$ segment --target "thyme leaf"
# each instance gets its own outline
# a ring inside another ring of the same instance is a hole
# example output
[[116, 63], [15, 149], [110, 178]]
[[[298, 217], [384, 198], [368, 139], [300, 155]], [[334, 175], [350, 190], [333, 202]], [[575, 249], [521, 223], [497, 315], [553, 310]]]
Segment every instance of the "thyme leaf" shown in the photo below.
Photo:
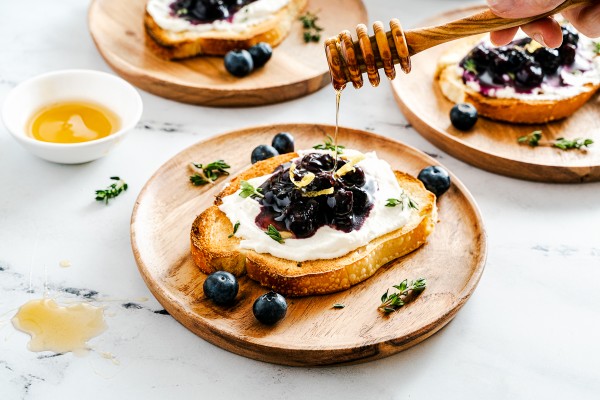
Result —
[[527, 135], [523, 136], [522, 136], [517, 139], [518, 143], [525, 143], [532, 147], [534, 147], [538, 146], [542, 136], [542, 131], [538, 130], [536, 130]]
[[341, 309], [345, 308], [345, 305], [340, 303], [337, 303], [333, 305], [332, 308], [337, 309]]
[[399, 205], [402, 211], [407, 205], [411, 209], [418, 210], [418, 203], [411, 198], [405, 191], [401, 191], [400, 198], [396, 199], [397, 198], [391, 198], [387, 199], [386, 207], [395, 207]]
[[308, 11], [304, 15], [299, 16], [299, 21], [301, 21], [303, 28], [303, 38], [305, 43], [315, 42], [319, 42], [321, 38], [321, 33], [324, 29], [316, 23], [319, 18], [317, 14], [318, 11], [313, 13]]
[[478, 74], [478, 73], [475, 61], [472, 59], [467, 59], [463, 64], [463, 68], [469, 72], [473, 73], [474, 74]]
[[285, 242], [281, 235], [279, 231], [271, 224], [270, 224], [267, 229], [268, 230], [264, 233], [266, 234], [271, 238], [281, 244]]
[[210, 183], [212, 183], [222, 175], [229, 175], [229, 172], [225, 170], [231, 167], [223, 160], [218, 160], [211, 163], [205, 165], [198, 163], [191, 163], [190, 166], [196, 173], [189, 177], [191, 183], [196, 186], [204, 185]]
[[334, 139], [329, 135], [327, 135], [323, 143], [320, 143], [312, 147], [315, 149], [322, 150], [328, 150], [336, 152], [338, 155], [343, 153], [345, 146], [339, 145], [335, 146]]
[[257, 196], [258, 197], [263, 197], [265, 196], [261, 193], [262, 189], [260, 188], [256, 188], [247, 181], [242, 180], [240, 184], [241, 190], [239, 194], [242, 198], [253, 197]]
[[237, 220], [233, 227], [233, 231], [229, 236], [228, 234], [228, 238], [229, 238], [233, 237], [236, 233], [240, 225], [240, 222], [238, 221]]

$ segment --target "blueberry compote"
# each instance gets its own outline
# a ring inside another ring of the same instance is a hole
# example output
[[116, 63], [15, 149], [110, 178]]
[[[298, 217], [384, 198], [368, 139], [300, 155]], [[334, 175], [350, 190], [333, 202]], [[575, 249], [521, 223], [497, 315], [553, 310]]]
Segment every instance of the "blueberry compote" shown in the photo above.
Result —
[[459, 64], [463, 69], [463, 82], [475, 82], [479, 84], [480, 92], [484, 95], [493, 95], [494, 90], [510, 87], [514, 89], [516, 93], [532, 93], [544, 84], [555, 88], [569, 86], [563, 79], [561, 72], [584, 72], [592, 68], [584, 56], [577, 57], [578, 51], [579, 34], [569, 25], [562, 27], [563, 35], [563, 43], [557, 50], [533, 45], [530, 38], [518, 39], [506, 46], [494, 48], [486, 43], [482, 43], [476, 46]]
[[212, 23], [217, 20], [224, 20], [231, 21], [235, 13], [248, 4], [257, 0], [177, 0], [169, 5], [173, 16], [177, 16], [185, 19], [194, 24]]
[[[373, 207], [373, 196], [377, 188], [376, 182], [359, 167], [355, 165], [353, 170], [339, 177], [333, 173], [334, 159], [330, 154], [318, 153], [310, 153], [295, 161], [294, 181], [298, 183], [309, 173], [314, 174], [314, 179], [306, 186], [300, 187], [291, 180], [290, 175], [291, 162], [278, 166], [271, 177], [260, 186], [264, 197], [257, 199], [261, 205], [261, 211], [254, 221], [264, 231], [271, 224], [280, 231], [290, 231], [295, 238], [305, 238], [313, 236], [319, 228], [326, 225], [344, 232], [360, 229]], [[339, 157], [336, 167], [338, 171], [348, 162]]]

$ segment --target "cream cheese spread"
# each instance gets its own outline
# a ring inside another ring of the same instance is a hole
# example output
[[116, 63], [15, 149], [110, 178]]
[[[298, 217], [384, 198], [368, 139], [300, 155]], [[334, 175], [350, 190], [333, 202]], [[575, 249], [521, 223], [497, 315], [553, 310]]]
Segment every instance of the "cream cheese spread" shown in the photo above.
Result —
[[[325, 226], [319, 228], [313, 236], [301, 239], [289, 238], [282, 243], [275, 241], [256, 225], [255, 220], [259, 213], [261, 206], [257, 201], [249, 197], [243, 198], [239, 195], [239, 191], [222, 199], [222, 203], [219, 207], [233, 224], [239, 221], [239, 227], [235, 235], [241, 239], [239, 248], [253, 250], [259, 253], [267, 253], [277, 257], [299, 262], [318, 259], [330, 259], [338, 257], [365, 245], [373, 239], [400, 228], [407, 223], [413, 211], [408, 205], [392, 207], [386, 207], [387, 200], [391, 198], [401, 198], [403, 192], [389, 164], [385, 161], [378, 158], [375, 152], [365, 153], [365, 159], [356, 164], [362, 168], [365, 174], [376, 180], [379, 189], [373, 195], [374, 205], [361, 228], [347, 233]], [[251, 185], [258, 187], [272, 175], [267, 175], [248, 180]], [[344, 149], [344, 155], [350, 158], [360, 154], [357, 150]], [[297, 153], [301, 155], [320, 151], [312, 150]]]
[[288, 4], [290, 0], [258, 0], [245, 6], [235, 13], [231, 21], [225, 20], [218, 20], [211, 23], [194, 24], [187, 20], [173, 15], [170, 6], [174, 0], [149, 0], [146, 9], [158, 25], [163, 29], [175, 32], [179, 32], [188, 31], [201, 33], [213, 30], [219, 31], [242, 32], [271, 18], [275, 13]]

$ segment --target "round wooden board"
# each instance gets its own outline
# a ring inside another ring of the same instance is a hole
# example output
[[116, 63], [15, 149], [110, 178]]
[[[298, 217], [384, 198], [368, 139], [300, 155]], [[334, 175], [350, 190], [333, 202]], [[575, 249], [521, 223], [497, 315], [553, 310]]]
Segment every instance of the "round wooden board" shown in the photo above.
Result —
[[[143, 21], [146, 0], [93, 0], [89, 10], [89, 29], [99, 51], [106, 61], [120, 76], [142, 89], [162, 97], [182, 102], [211, 106], [255, 106], [281, 102], [309, 94], [329, 84], [330, 79], [322, 42], [306, 44], [303, 39], [301, 22], [295, 21], [288, 37], [274, 50], [272, 59], [262, 68], [243, 78], [232, 77], [223, 67], [223, 57], [198, 57], [180, 61], [167, 61], [156, 56], [146, 42], [148, 38], [145, 32]], [[322, 40], [356, 24], [367, 22], [367, 13], [361, 0], [309, 0], [307, 10], [313, 11], [318, 10], [319, 22], [325, 29], [322, 33]]]
[[[434, 81], [434, 75], [438, 58], [449, 46], [453, 46], [455, 42], [451, 42], [445, 45], [438, 46], [412, 57], [412, 72], [408, 75], [400, 74], [391, 82], [393, 91], [400, 108], [408, 120], [420, 134], [435, 145], [455, 157], [480, 168], [496, 173], [522, 179], [549, 182], [583, 182], [600, 180], [600, 99], [597, 94], [582, 108], [566, 120], [547, 124], [525, 125], [503, 123], [481, 118], [472, 130], [465, 133], [454, 128], [450, 123], [449, 114], [451, 108], [454, 104], [445, 98]], [[544, 139], [586, 137], [592, 138], [596, 143], [587, 151], [563, 151], [557, 148], [545, 147], [534, 148], [517, 143], [517, 138], [530, 133], [535, 130], [543, 130]], [[423, 22], [418, 26], [431, 26], [441, 24], [483, 10], [478, 6], [451, 11], [434, 17]]]
[[[189, 238], [191, 225], [197, 214], [212, 204], [215, 195], [226, 181], [222, 180], [215, 186], [195, 187], [189, 184], [189, 161], [208, 162], [220, 157], [231, 164], [231, 174], [235, 175], [248, 167], [251, 149], [262, 143], [269, 143], [274, 134], [283, 130], [295, 134], [297, 148], [308, 148], [324, 139], [325, 134], [333, 134], [334, 128], [330, 126], [299, 124], [251, 128], [218, 136], [187, 148], [162, 166], [143, 188], [134, 207], [131, 224], [132, 247], [140, 272], [153, 294], [173, 317], [193, 332], [208, 341], [229, 351], [262, 361], [297, 366], [329, 365], [369, 361], [399, 352], [426, 339], [448, 323], [473, 292], [483, 271], [486, 255], [486, 237], [476, 204], [461, 182], [453, 176], [451, 189], [439, 199], [439, 223], [425, 245], [416, 251], [383, 267], [371, 278], [345, 291], [333, 294], [300, 298], [288, 298], [288, 315], [274, 327], [267, 327], [256, 321], [252, 313], [252, 306], [255, 299], [268, 290], [246, 277], [240, 279], [240, 290], [235, 304], [230, 307], [216, 306], [204, 298], [202, 289], [205, 275], [198, 270], [191, 259]], [[393, 168], [416, 175], [425, 166], [436, 164], [435, 160], [407, 145], [368, 132], [341, 128], [339, 142], [349, 147], [365, 151], [375, 150], [380, 157], [389, 161]], [[427, 278], [428, 288], [415, 300], [387, 318], [377, 310], [381, 295], [389, 288], [406, 278], [415, 279], [420, 277]], [[332, 309], [335, 303], [345, 304], [344, 309]]]

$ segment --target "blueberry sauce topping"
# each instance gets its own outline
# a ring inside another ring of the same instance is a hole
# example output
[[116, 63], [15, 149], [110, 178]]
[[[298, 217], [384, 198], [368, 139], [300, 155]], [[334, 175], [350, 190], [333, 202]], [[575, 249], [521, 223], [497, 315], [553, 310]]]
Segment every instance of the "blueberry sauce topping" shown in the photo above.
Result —
[[[373, 195], [378, 188], [376, 182], [359, 167], [355, 166], [348, 172], [340, 176], [333, 173], [334, 159], [330, 154], [320, 153], [310, 153], [297, 160], [281, 165], [276, 168], [272, 176], [260, 186], [263, 198], [257, 199], [261, 205], [261, 210], [254, 222], [265, 231], [271, 223], [278, 231], [290, 231], [295, 238], [305, 238], [313, 236], [319, 228], [326, 225], [344, 232], [360, 229], [373, 207]], [[349, 161], [338, 157], [336, 170], [339, 174]], [[292, 168], [293, 182], [290, 176], [290, 168]], [[314, 175], [310, 183], [305, 184], [310, 178]], [[304, 185], [300, 184], [304, 177]]]
[[188, 20], [191, 24], [198, 24], [211, 23], [217, 20], [225, 20], [231, 22], [235, 13], [248, 4], [257, 0], [175, 0], [170, 6], [172, 15]]
[[475, 82], [479, 84], [480, 90], [483, 95], [488, 95], [495, 90], [510, 87], [514, 89], [516, 93], [531, 93], [543, 84], [553, 87], [562, 87], [569, 86], [563, 79], [561, 72], [585, 72], [591, 68], [589, 61], [578, 51], [579, 35], [570, 25], [562, 26], [563, 38], [563, 44], [557, 49], [551, 49], [544, 47], [534, 46], [530, 38], [518, 39], [506, 46], [495, 48], [485, 43], [481, 43], [461, 60], [460, 65], [463, 69], [463, 82]]

